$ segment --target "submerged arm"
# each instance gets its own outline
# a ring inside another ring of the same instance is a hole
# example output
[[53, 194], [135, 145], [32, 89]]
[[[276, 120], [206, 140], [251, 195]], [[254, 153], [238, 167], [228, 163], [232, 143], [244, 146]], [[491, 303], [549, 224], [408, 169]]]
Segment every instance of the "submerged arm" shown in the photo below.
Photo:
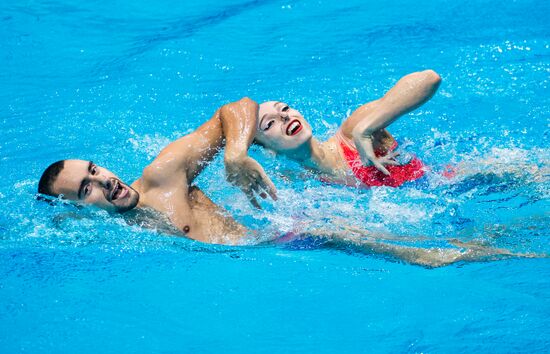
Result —
[[354, 229], [350, 229], [344, 226], [344, 230], [339, 230], [327, 232], [323, 230], [319, 230], [309, 231], [308, 234], [321, 237], [328, 238], [337, 244], [356, 247], [360, 251], [389, 257], [407, 262], [413, 264], [432, 268], [444, 266], [463, 261], [484, 261], [509, 257], [536, 258], [548, 258], [544, 255], [515, 253], [505, 249], [492, 247], [472, 242], [461, 242], [457, 240], [448, 240], [449, 244], [455, 247], [443, 248], [427, 248], [394, 244], [392, 241], [401, 241], [405, 240], [416, 241], [415, 239], [375, 234], [364, 230]]

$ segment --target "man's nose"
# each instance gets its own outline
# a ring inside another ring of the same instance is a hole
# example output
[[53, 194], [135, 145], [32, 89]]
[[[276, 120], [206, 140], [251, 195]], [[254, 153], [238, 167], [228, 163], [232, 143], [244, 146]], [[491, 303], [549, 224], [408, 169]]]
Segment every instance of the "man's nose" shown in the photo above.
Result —
[[97, 176], [96, 177], [96, 182], [102, 187], [109, 190], [111, 189], [112, 185], [111, 179], [105, 176], [99, 175]]

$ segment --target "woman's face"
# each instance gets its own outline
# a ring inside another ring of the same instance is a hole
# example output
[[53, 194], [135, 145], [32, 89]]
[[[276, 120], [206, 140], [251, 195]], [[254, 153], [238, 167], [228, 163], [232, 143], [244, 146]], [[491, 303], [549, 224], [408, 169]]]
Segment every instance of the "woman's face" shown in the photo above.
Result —
[[286, 103], [275, 101], [269, 101], [259, 105], [259, 116], [258, 127], [255, 139], [264, 146], [277, 152], [289, 152], [298, 148], [311, 139], [312, 135], [312, 130], [310, 126], [299, 112], [289, 107]]

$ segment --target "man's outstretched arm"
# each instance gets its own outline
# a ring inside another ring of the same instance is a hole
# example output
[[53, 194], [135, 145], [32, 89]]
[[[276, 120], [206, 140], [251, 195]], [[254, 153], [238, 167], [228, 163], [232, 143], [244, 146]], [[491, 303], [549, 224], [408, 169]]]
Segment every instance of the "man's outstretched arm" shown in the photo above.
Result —
[[169, 144], [159, 155], [150, 167], [154, 169], [153, 173], [158, 174], [157, 178], [168, 179], [177, 179], [177, 183], [183, 182], [179, 176], [183, 173], [189, 185], [211, 161], [219, 150], [223, 147], [226, 140], [226, 166], [228, 170], [228, 177], [233, 178], [233, 183], [239, 186], [247, 195], [254, 205], [258, 206], [253, 193], [264, 190], [275, 198], [275, 188], [259, 164], [247, 156], [247, 151], [255, 133], [257, 117], [257, 104], [249, 99], [245, 98], [226, 105], [216, 111], [212, 117], [193, 132]]
[[223, 146], [223, 132], [221, 124], [219, 109], [217, 110], [211, 118], [200, 126], [193, 132], [176, 140], [165, 147], [153, 162], [148, 168], [150, 174], [154, 175], [155, 179], [161, 179], [165, 182], [166, 179], [173, 179], [180, 183], [183, 174], [188, 184], [191, 184], [194, 179], [208, 164]]

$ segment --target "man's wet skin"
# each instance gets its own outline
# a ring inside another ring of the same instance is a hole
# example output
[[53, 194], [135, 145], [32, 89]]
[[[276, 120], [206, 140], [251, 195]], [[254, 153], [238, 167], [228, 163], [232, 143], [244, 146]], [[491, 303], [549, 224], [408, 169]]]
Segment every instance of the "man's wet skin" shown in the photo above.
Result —
[[228, 180], [234, 185], [242, 189], [252, 204], [259, 207], [256, 196], [276, 198], [276, 189], [259, 164], [247, 155], [247, 151], [253, 139], [257, 117], [258, 105], [247, 97], [238, 101], [227, 104], [218, 109], [211, 118], [198, 127], [195, 131], [168, 144], [151, 163], [145, 167], [142, 174], [130, 185], [123, 182], [112, 172], [89, 161], [79, 160], [62, 160], [50, 165], [45, 171], [39, 182], [39, 193], [56, 197], [61, 195], [65, 199], [101, 208], [110, 212], [125, 213], [125, 219], [129, 210], [136, 210], [130, 214], [142, 216], [152, 213], [140, 213], [145, 209], [153, 210], [167, 218], [179, 234], [199, 241], [213, 243], [236, 244], [246, 241], [250, 233], [210, 200], [201, 190], [193, 185], [193, 181], [225, 145], [224, 161]]
[[139, 199], [139, 194], [135, 189], [123, 182], [115, 175], [110, 171], [97, 165], [90, 161], [78, 160], [66, 160], [63, 170], [59, 174], [53, 185], [53, 189], [56, 194], [62, 195], [66, 199], [83, 203], [97, 206], [110, 212], [117, 212], [122, 213], [132, 209], [138, 205]]

